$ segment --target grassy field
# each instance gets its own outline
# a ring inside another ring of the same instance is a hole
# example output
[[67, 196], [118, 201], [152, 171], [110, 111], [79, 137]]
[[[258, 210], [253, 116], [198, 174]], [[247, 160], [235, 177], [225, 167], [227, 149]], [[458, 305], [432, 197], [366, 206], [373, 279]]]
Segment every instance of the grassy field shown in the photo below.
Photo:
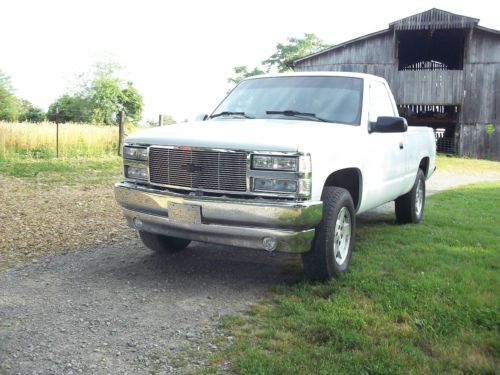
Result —
[[[31, 123], [12, 123], [0, 122], [0, 160], [8, 160], [28, 158], [37, 159], [44, 159], [56, 157], [56, 124], [47, 122], [35, 124]], [[63, 157], [90, 157], [117, 153], [118, 127], [114, 126], [103, 126], [84, 124], [59, 124], [59, 155]]]
[[247, 315], [226, 318], [224, 324], [228, 334], [236, 337], [235, 344], [213, 361], [230, 360], [239, 374], [331, 374], [476, 373], [491, 374], [498, 373], [500, 366], [500, 257], [498, 245], [500, 234], [499, 219], [500, 183], [483, 183], [441, 193], [429, 198], [424, 220], [418, 225], [399, 226], [392, 224], [392, 219], [358, 227], [358, 240], [350, 272], [338, 281], [322, 284], [301, 282], [296, 285], [279, 287], [268, 299], [252, 307]]
[[59, 135], [60, 157], [56, 159], [56, 125], [52, 123], [33, 124], [29, 123], [12, 123], [0, 122], [0, 175], [19, 177], [25, 180], [40, 183], [73, 185], [78, 184], [112, 184], [121, 173], [121, 158], [117, 156], [118, 127], [114, 126], [103, 126], [84, 124], [59, 124]]
[[438, 155], [436, 160], [436, 164], [439, 172], [452, 173], [467, 173], [478, 174], [491, 173], [500, 175], [500, 162], [496, 161], [483, 160], [463, 158], [454, 157], [450, 157], [443, 155]]
[[0, 161], [0, 176], [3, 175], [21, 178], [28, 182], [35, 182], [39, 184], [59, 185], [96, 184], [106, 184], [110, 185], [117, 181], [122, 171], [122, 161], [121, 157], [110, 155], [104, 155], [97, 157], [75, 158], [43, 159], [13, 159]]

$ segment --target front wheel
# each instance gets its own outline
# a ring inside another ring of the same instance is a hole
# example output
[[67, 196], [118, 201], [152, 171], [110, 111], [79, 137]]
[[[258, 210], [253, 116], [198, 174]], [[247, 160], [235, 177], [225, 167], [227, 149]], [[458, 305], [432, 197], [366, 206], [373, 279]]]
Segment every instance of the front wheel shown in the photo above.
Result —
[[308, 279], [313, 280], [319, 280], [323, 281], [338, 277], [343, 273], [347, 271], [353, 251], [355, 239], [355, 226], [356, 226], [354, 205], [350, 194], [346, 189], [335, 187], [325, 187], [322, 195], [323, 207], [323, 216], [322, 220], [316, 228], [316, 233], [313, 245], [311, 250], [302, 256], [305, 274]]
[[189, 245], [191, 241], [189, 240], [167, 236], [149, 232], [139, 231], [139, 235], [144, 245], [150, 249], [158, 253], [171, 253], [179, 251], [185, 249]]
[[397, 221], [402, 224], [411, 223], [416, 224], [420, 222], [423, 216], [425, 201], [425, 193], [426, 189], [425, 182], [425, 176], [423, 171], [419, 168], [415, 182], [411, 190], [407, 193], [399, 197], [395, 201], [395, 210]]

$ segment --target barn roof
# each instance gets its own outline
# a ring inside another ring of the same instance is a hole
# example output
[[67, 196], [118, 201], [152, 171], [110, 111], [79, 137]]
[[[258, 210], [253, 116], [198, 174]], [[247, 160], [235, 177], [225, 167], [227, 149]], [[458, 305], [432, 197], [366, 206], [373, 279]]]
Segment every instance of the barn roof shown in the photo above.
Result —
[[430, 10], [407, 17], [389, 24], [390, 28], [393, 28], [397, 30], [407, 30], [444, 29], [471, 28], [478, 24], [479, 19], [464, 16], [434, 8], [430, 9]]

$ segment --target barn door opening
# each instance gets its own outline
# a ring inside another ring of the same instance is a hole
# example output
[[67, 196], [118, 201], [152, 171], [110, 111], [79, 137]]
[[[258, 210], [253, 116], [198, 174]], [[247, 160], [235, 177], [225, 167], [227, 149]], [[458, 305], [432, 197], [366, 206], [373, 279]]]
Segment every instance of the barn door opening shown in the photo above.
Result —
[[428, 70], [463, 70], [463, 64], [465, 37], [465, 31], [462, 29], [446, 29], [442, 30], [422, 30], [400, 31], [397, 33], [398, 65], [398, 70], [409, 70], [413, 71]]
[[407, 119], [408, 125], [413, 126], [425, 126], [432, 127], [434, 131], [436, 142], [436, 147], [438, 152], [449, 154], [456, 154], [455, 130], [457, 128], [460, 110], [460, 106], [446, 105], [419, 105], [412, 104], [408, 105], [398, 105], [399, 114]]

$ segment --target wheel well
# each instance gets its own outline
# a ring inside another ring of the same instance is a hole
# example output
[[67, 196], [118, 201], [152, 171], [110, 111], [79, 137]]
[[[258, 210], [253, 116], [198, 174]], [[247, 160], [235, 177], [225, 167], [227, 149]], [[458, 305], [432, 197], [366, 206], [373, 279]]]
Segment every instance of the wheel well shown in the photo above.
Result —
[[328, 176], [325, 182], [324, 186], [334, 186], [343, 188], [350, 192], [354, 204], [356, 211], [360, 204], [362, 188], [362, 180], [361, 171], [356, 168], [347, 168], [334, 172]]
[[429, 157], [425, 157], [420, 161], [419, 168], [420, 170], [421, 168], [427, 178], [428, 175], [429, 163]]

